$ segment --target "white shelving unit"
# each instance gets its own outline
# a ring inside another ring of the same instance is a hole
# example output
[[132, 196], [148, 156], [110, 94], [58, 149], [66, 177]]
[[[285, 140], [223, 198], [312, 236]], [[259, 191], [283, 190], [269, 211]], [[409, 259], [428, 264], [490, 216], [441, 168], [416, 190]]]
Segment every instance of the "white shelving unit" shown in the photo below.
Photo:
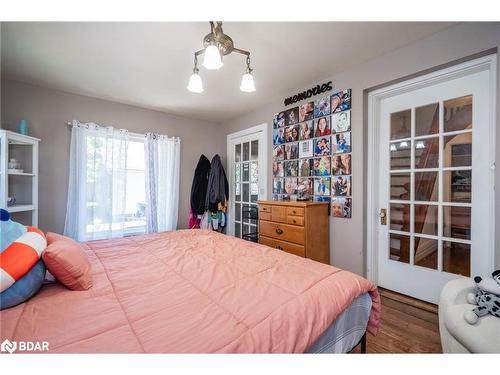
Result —
[[[0, 207], [6, 209], [13, 214], [14, 219], [26, 225], [38, 226], [38, 151], [40, 139], [6, 130], [0, 129]], [[11, 158], [19, 160], [24, 171], [22, 172], [8, 172], [8, 163]], [[7, 205], [8, 197], [12, 197], [16, 198], [16, 203], [10, 206]], [[14, 215], [21, 215], [16, 218]]]

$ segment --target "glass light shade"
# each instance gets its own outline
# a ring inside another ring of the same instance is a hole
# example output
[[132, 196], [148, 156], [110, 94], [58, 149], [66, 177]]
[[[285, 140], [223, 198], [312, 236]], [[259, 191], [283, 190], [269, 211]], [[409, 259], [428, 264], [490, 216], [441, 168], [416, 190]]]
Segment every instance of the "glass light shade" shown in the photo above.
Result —
[[211, 70], [216, 70], [222, 67], [223, 65], [222, 59], [218, 48], [214, 45], [210, 45], [206, 47], [204, 54], [204, 58], [203, 65], [206, 69]]
[[254, 82], [253, 75], [250, 73], [245, 73], [242, 77], [240, 88], [241, 92], [255, 92], [256, 90]]
[[187, 88], [190, 92], [196, 93], [200, 93], [204, 91], [202, 83], [202, 80], [200, 75], [196, 73], [193, 73], [190, 77], [189, 82]]

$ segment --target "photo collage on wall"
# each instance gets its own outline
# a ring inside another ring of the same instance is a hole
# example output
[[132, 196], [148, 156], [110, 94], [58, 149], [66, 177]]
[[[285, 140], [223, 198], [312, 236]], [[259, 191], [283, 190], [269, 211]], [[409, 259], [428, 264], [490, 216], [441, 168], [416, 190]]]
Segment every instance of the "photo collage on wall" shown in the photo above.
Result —
[[300, 191], [312, 200], [322, 202], [331, 202], [331, 216], [343, 218], [351, 218], [352, 207], [351, 138], [351, 89], [346, 89], [287, 110], [275, 114], [273, 121], [273, 200], [296, 200]]

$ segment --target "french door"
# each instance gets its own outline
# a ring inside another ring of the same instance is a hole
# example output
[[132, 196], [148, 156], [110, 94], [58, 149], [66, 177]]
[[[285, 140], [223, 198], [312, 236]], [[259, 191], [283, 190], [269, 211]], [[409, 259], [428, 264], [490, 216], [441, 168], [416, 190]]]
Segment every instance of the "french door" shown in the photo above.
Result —
[[236, 133], [230, 134], [227, 139], [228, 145], [227, 150], [228, 160], [229, 182], [230, 197], [228, 219], [228, 234], [241, 238], [257, 239], [258, 223], [255, 216], [258, 211], [257, 204], [257, 200], [267, 198], [267, 125], [261, 125]]
[[379, 100], [375, 126], [379, 127], [377, 149], [373, 155], [378, 158], [378, 170], [372, 172], [373, 179], [377, 182], [377, 202], [379, 217], [376, 229], [378, 282], [380, 286], [433, 303], [438, 302], [441, 289], [447, 281], [459, 277], [492, 272], [494, 251], [493, 238], [494, 203], [493, 193], [494, 143], [492, 85], [491, 70], [466, 68], [447, 75], [443, 74], [440, 79], [431, 79], [385, 96]]

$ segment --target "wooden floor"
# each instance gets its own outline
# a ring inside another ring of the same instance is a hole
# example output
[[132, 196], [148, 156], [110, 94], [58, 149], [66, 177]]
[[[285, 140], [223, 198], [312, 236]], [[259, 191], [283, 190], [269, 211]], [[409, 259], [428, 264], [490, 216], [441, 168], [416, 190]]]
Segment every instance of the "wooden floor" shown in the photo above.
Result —
[[[424, 302], [386, 290], [379, 289], [382, 301], [381, 321], [379, 333], [375, 338], [367, 333], [367, 353], [441, 353], [441, 348], [438, 323], [437, 306]], [[359, 345], [353, 352], [360, 353]]]

